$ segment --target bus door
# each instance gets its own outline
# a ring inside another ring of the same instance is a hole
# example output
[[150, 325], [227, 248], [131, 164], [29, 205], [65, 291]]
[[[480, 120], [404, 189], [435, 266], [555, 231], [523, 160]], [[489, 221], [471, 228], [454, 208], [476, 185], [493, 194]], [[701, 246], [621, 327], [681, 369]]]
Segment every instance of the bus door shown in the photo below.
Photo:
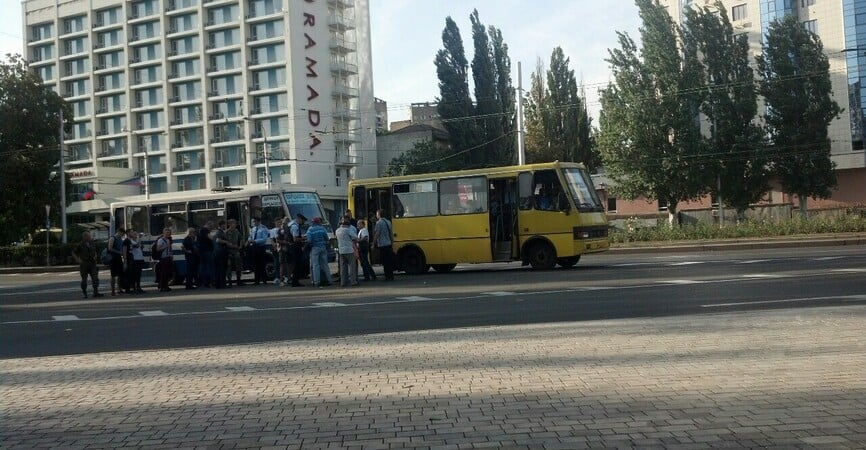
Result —
[[231, 219], [235, 219], [238, 224], [238, 228], [241, 232], [241, 236], [247, 236], [251, 220], [250, 214], [249, 201], [245, 200], [233, 200], [229, 201], [226, 201], [226, 220]]
[[503, 179], [491, 179], [489, 186], [489, 200], [491, 244], [491, 249], [494, 261], [512, 261], [516, 256], [516, 241], [513, 237], [517, 224], [517, 180], [513, 177]]
[[[385, 217], [393, 219], [391, 203], [391, 186], [380, 188], [371, 188], [365, 189], [366, 198], [365, 200], [367, 217], [367, 225], [372, 239], [376, 221], [376, 211], [382, 208], [385, 212]], [[374, 264], [381, 263], [381, 259], [374, 244], [371, 248], [371, 258]], [[397, 231], [394, 229], [395, 239]], [[361, 216], [356, 215], [356, 218], [360, 218]]]

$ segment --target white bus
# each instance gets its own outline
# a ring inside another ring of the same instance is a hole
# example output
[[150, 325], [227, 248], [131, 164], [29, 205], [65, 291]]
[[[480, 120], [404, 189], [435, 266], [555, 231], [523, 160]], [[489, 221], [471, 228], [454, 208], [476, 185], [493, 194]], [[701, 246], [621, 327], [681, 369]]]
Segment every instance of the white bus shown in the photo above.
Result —
[[[170, 228], [174, 239], [173, 248], [176, 280], [181, 279], [186, 275], [186, 263], [181, 243], [189, 227], [200, 227], [212, 220], [215, 226], [220, 220], [237, 219], [244, 241], [248, 238], [252, 218], [259, 218], [266, 227], [273, 228], [276, 217], [295, 217], [299, 212], [308, 218], [321, 217], [326, 228], [331, 231], [322, 202], [314, 189], [294, 186], [284, 186], [278, 188], [249, 190], [237, 188], [228, 188], [204, 193], [178, 192], [154, 195], [149, 199], [139, 196], [111, 204], [111, 235], [119, 227], [137, 230], [141, 235], [146, 259], [150, 261], [150, 250], [152, 242], [161, 235], [164, 228]], [[245, 271], [251, 268], [248, 259], [244, 258]], [[273, 267], [268, 263], [268, 275], [273, 277]]]

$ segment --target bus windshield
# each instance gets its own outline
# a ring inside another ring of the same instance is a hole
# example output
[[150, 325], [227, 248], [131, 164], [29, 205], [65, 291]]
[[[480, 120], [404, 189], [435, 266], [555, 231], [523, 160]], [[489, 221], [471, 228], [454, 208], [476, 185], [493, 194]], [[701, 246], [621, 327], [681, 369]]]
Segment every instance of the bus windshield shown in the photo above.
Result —
[[588, 174], [585, 170], [577, 168], [565, 168], [563, 171], [570, 191], [578, 211], [584, 212], [597, 211], [603, 211], [601, 204], [590, 178]]
[[309, 221], [316, 217], [321, 217], [323, 224], [328, 225], [327, 217], [321, 207], [317, 194], [308, 192], [285, 192], [284, 195], [289, 211], [290, 216], [293, 220], [298, 213], [303, 214]]

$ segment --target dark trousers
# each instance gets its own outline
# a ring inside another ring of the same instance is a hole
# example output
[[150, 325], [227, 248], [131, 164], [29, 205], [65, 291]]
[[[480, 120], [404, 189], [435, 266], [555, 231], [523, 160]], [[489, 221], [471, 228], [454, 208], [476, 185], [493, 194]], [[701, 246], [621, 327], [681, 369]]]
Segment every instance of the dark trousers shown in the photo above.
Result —
[[199, 283], [204, 286], [211, 286], [214, 281], [215, 274], [213, 252], [205, 251], [207, 252], [200, 252], [198, 272], [199, 276]]
[[226, 281], [226, 275], [228, 264], [228, 254], [226, 251], [216, 250], [213, 255], [214, 255], [215, 278], [214, 287], [217, 288], [224, 288], [227, 286]]
[[144, 264], [144, 260], [132, 260], [129, 264], [127, 270], [128, 290], [141, 290], [141, 277]]
[[308, 258], [300, 244], [293, 244], [290, 249], [290, 258], [294, 261], [291, 277], [292, 285], [298, 284], [305, 276], [306, 269], [308, 265]]
[[98, 292], [99, 283], [98, 274], [98, 266], [95, 264], [80, 264], [81, 287], [82, 291], [86, 294], [87, 290], [87, 279], [89, 275], [92, 283], [94, 294]]
[[198, 255], [187, 253], [186, 258], [187, 267], [185, 279], [185, 286], [189, 288], [193, 287], [198, 284], [200, 284], [200, 279], [198, 275], [199, 269], [199, 259]]
[[396, 265], [395, 256], [391, 245], [378, 247], [383, 267], [386, 280], [393, 280], [393, 273]]
[[159, 289], [162, 290], [168, 289], [173, 275], [173, 262], [172, 258], [168, 257], [169, 258], [162, 258], [159, 262], [157, 266], [157, 276]]
[[370, 262], [370, 252], [369, 243], [364, 242], [359, 244], [359, 255], [360, 263], [362, 267], [364, 280], [377, 278]]
[[256, 245], [251, 246], [251, 253], [254, 272], [254, 282], [258, 283], [260, 282], [267, 283], [266, 266], [266, 259], [267, 255], [264, 246]]

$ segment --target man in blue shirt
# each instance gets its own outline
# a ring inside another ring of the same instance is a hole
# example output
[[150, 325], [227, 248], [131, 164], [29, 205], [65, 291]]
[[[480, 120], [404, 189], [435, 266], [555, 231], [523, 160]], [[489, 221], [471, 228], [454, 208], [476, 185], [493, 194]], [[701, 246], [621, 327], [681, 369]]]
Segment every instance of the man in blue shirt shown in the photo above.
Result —
[[[311, 247], [311, 277], [313, 285], [318, 287], [331, 284], [330, 270], [327, 259], [327, 250], [328, 236], [327, 231], [322, 225], [322, 219], [319, 217], [314, 217], [311, 225], [306, 234], [307, 240]], [[324, 279], [321, 278], [324, 273]]]
[[377, 216], [377, 221], [374, 228], [374, 241], [380, 253], [386, 281], [391, 281], [395, 278], [393, 274], [396, 263], [392, 245], [393, 241], [393, 230], [391, 222], [385, 216], [385, 210], [379, 209], [376, 214]]
[[266, 266], [266, 250], [269, 233], [268, 228], [261, 224], [260, 218], [253, 218], [248, 243], [251, 254], [251, 260], [254, 270], [254, 284], [267, 283]]

